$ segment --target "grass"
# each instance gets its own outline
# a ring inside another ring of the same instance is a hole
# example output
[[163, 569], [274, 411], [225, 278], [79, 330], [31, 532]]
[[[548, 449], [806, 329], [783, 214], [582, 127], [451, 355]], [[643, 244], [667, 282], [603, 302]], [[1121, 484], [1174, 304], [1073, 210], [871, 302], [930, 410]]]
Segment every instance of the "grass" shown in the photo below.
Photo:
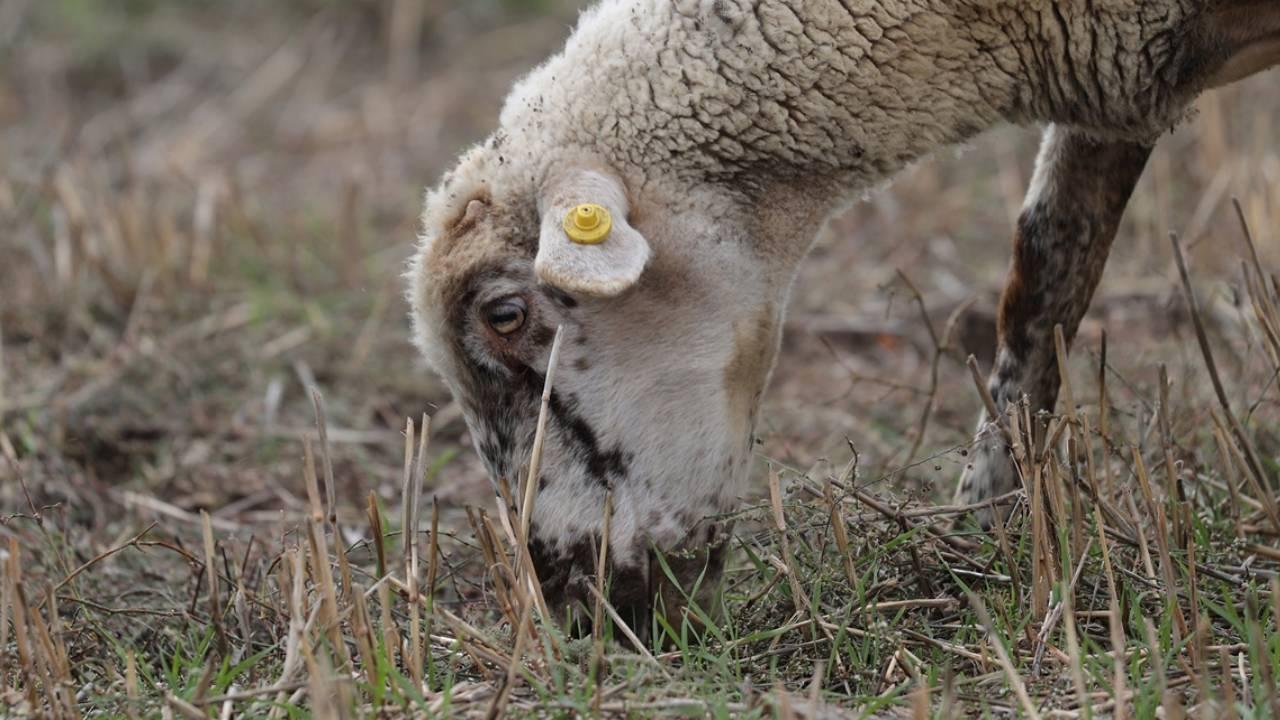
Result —
[[[305, 0], [279, 7], [133, 4], [105, 12], [88, 2], [28, 3], [26, 34], [1, 31], [0, 152], [10, 159], [0, 177], [0, 716], [82, 717], [647, 716], [706, 717], [1280, 717], [1280, 493], [1280, 370], [1274, 79], [1207, 99], [1197, 122], [1167, 140], [1133, 202], [1109, 276], [1068, 362], [1060, 415], [1018, 418], [1011, 425], [1025, 487], [1005, 499], [1009, 522], [983, 534], [943, 499], [967, 458], [969, 426], [983, 398], [964, 360], [989, 345], [991, 295], [1004, 274], [1005, 246], [1030, 157], [1027, 133], [1000, 133], [963, 156], [926, 164], [833, 223], [796, 287], [793, 320], [761, 429], [756, 493], [740, 510], [721, 611], [695, 607], [689, 621], [653, 627], [644, 646], [611, 621], [595, 637], [567, 638], [544, 620], [524, 562], [520, 487], [495, 501], [446, 392], [420, 370], [407, 338], [397, 278], [412, 236], [420, 189], [487, 125], [509, 81], [560, 41], [572, 9], [537, 17], [525, 3], [347, 5]], [[418, 33], [383, 32], [384, 11], [419, 19]], [[1184, 236], [1175, 254], [1167, 230]]]
[[[53, 512], [35, 507], [7, 521], [28, 526], [8, 543], [4, 601], [16, 652], [5, 656], [6, 701], [19, 713], [149, 715], [164, 710], [190, 718], [211, 711], [251, 715], [566, 714], [662, 713], [722, 716], [790, 716], [838, 713], [837, 708], [925, 717], [965, 714], [1154, 717], [1157, 708], [1204, 717], [1274, 717], [1279, 704], [1280, 636], [1276, 631], [1280, 552], [1264, 540], [1280, 535], [1247, 487], [1240, 453], [1219, 425], [1211, 434], [1228, 456], [1181, 472], [1165, 462], [1196, 438], [1162, 433], [1144, 448], [1129, 444], [1119, 423], [1103, 436], [1088, 411], [1051, 420], [1080, 455], [1043, 452], [1019, 458], [1027, 484], [1007, 525], [990, 534], [955, 530], [948, 521], [964, 508], [917, 506], [874, 495], [855, 461], [836, 475], [772, 472], [767, 500], [743, 509], [722, 623], [695, 607], [698, 623], [653, 627], [654, 645], [635, 648], [616, 627], [594, 640], [571, 640], [537, 620], [536, 600], [522, 580], [519, 511], [473, 512], [469, 542], [440, 534], [438, 507], [408, 502], [397, 524], [370, 494], [363, 523], [357, 509], [334, 504], [328, 447], [305, 444], [309, 517], [277, 539], [240, 542], [216, 532], [207, 512], [191, 519], [201, 537], [185, 547], [154, 523], [80, 563]], [[187, 590], [169, 604], [132, 601], [100, 587], [111, 566], [141, 561]], [[448, 574], [479, 552], [491, 592], [479, 604], [451, 601]], [[410, 424], [405, 434], [404, 497], [418, 497], [428, 472], [427, 439]], [[1177, 497], [1160, 491], [1164, 480], [1179, 488]]]

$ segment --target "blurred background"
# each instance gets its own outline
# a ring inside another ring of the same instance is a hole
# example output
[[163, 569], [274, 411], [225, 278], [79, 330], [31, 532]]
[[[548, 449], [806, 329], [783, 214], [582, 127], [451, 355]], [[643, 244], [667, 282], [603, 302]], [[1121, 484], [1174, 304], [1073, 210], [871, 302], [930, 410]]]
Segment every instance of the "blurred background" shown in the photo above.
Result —
[[[357, 513], [370, 489], [390, 501], [398, 495], [405, 418], [434, 413], [432, 493], [448, 508], [489, 503], [491, 493], [457, 412], [410, 347], [401, 275], [413, 242], [420, 197], [465, 146], [489, 133], [509, 84], [562, 43], [583, 3], [554, 0], [220, 0], [0, 0], [0, 456], [0, 515], [56, 505], [67, 523], [104, 530], [135, 514], [185, 519], [207, 507], [221, 530], [243, 528], [303, 513], [301, 438], [315, 432], [309, 385], [323, 391], [342, 504]], [[1034, 158], [1036, 129], [1001, 128], [962, 149], [946, 150], [865, 197], [828, 225], [797, 283], [782, 356], [762, 417], [760, 455], [800, 469], [860, 454], [864, 478], [929, 498], [947, 498], [964, 459], [948, 450], [966, 442], [979, 404], [962, 359], [971, 351], [987, 364], [994, 344], [994, 308], [1006, 269], [1012, 226]], [[1165, 139], [1137, 193], [1072, 362], [1084, 378], [1095, 374], [1100, 335], [1109, 332], [1119, 411], [1143, 417], [1142, 395], [1162, 362], [1176, 379], [1174, 396], [1202, 392], [1203, 381], [1168, 250], [1168, 231], [1182, 234], [1214, 322], [1231, 323], [1240, 306], [1242, 236], [1230, 199], [1238, 197], [1271, 268], [1280, 260], [1280, 72], [1202, 98], [1196, 117]], [[951, 348], [940, 357], [936, 409], [911, 463], [935, 354], [920, 308], [898, 271], [910, 278], [938, 331], [955, 314]], [[1230, 347], [1222, 363], [1234, 368], [1256, 349]]]

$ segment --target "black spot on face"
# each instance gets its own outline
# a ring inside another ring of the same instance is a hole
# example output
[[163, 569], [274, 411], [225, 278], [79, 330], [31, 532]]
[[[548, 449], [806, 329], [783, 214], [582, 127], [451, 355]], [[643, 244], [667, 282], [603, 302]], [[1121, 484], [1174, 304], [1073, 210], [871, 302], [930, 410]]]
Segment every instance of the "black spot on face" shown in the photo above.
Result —
[[[523, 336], [514, 341], [512, 352], [488, 351], [485, 345], [463, 341], [475, 328], [473, 308], [481, 286], [497, 279], [511, 277], [510, 271], [497, 267], [477, 269], [451, 305], [450, 322], [454, 352], [466, 360], [461, 364], [459, 399], [466, 409], [476, 445], [492, 478], [511, 478], [532, 444], [544, 382], [544, 375], [527, 364], [526, 350], [547, 348], [555, 338], [554, 325], [530, 321]], [[619, 445], [606, 446], [597, 431], [582, 414], [575, 396], [553, 391], [549, 404], [551, 425], [569, 460], [583, 466], [588, 476], [600, 486], [607, 487], [627, 477], [630, 458]], [[542, 288], [537, 292], [566, 310], [578, 306], [575, 299], [555, 288]], [[584, 357], [573, 365], [580, 371], [588, 369], [590, 364]], [[579, 346], [587, 341], [581, 334], [575, 336]], [[495, 359], [502, 367], [494, 367]]]
[[[467, 412], [475, 444], [492, 478], [511, 478], [518, 468], [515, 464], [524, 450], [531, 446], [541, 391], [528, 382], [514, 382], [510, 375], [482, 365], [470, 365], [460, 397]], [[521, 371], [516, 375], [525, 375], [528, 371]]]
[[[545, 378], [542, 374], [528, 367], [520, 367], [509, 376], [481, 367], [474, 367], [467, 393], [469, 405], [476, 417], [475, 423], [481, 430], [477, 433], [477, 447], [494, 477], [508, 475], [516, 469], [511, 466], [518, 451], [527, 451], [531, 446]], [[603, 488], [628, 478], [631, 456], [618, 445], [605, 448], [595, 429], [579, 412], [577, 399], [554, 390], [549, 400], [550, 422], [564, 442], [564, 449], [571, 459], [584, 466], [588, 477]], [[517, 440], [524, 440], [523, 444], [517, 447]]]
[[591, 478], [602, 485], [609, 486], [614, 480], [624, 480], [628, 473], [629, 457], [617, 446], [606, 450], [602, 449], [597, 434], [593, 428], [579, 413], [576, 399], [572, 397], [565, 401], [559, 394], [553, 391], [549, 404], [549, 408], [556, 423], [565, 430], [571, 445], [571, 451], [583, 461]]

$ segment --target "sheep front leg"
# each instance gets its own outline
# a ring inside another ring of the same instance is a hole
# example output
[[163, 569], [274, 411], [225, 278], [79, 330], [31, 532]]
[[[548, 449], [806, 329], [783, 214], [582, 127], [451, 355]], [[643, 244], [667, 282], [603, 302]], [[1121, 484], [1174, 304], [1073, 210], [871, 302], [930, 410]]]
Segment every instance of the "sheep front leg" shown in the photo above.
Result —
[[[1101, 276], [1124, 209], [1150, 155], [1150, 144], [1101, 140], [1065, 126], [1051, 125], [1044, 132], [1036, 167], [1017, 225], [1012, 262], [998, 312], [998, 350], [987, 384], [998, 411], [1003, 412], [1026, 394], [1033, 412], [1054, 409], [1060, 383], [1054, 348], [1054, 326], [1061, 323], [1067, 343], [1071, 342]], [[985, 411], [978, 427], [976, 442], [957, 489], [957, 503], [979, 503], [1014, 490], [1021, 485], [1005, 441]], [[986, 528], [995, 520], [990, 510], [977, 512], [977, 519]]]

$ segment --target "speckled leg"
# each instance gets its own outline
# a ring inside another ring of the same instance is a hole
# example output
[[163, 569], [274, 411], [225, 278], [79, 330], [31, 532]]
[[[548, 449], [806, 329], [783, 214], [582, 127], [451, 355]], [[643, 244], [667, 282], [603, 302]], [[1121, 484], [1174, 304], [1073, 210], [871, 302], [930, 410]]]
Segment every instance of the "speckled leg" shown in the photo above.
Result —
[[[1060, 323], [1070, 344], [1099, 280], [1126, 204], [1150, 154], [1150, 145], [1100, 140], [1061, 125], [1045, 129], [1036, 168], [1016, 229], [1012, 263], [999, 307], [997, 356], [987, 384], [998, 410], [1002, 412], [1025, 393], [1033, 411], [1053, 409], [1059, 389], [1059, 377], [1053, 345], [1053, 328]], [[1007, 493], [1020, 485], [1005, 441], [985, 413], [979, 423], [975, 448], [958, 485], [957, 502], [976, 503]], [[981, 511], [977, 518], [985, 528], [994, 519], [989, 511]]]

